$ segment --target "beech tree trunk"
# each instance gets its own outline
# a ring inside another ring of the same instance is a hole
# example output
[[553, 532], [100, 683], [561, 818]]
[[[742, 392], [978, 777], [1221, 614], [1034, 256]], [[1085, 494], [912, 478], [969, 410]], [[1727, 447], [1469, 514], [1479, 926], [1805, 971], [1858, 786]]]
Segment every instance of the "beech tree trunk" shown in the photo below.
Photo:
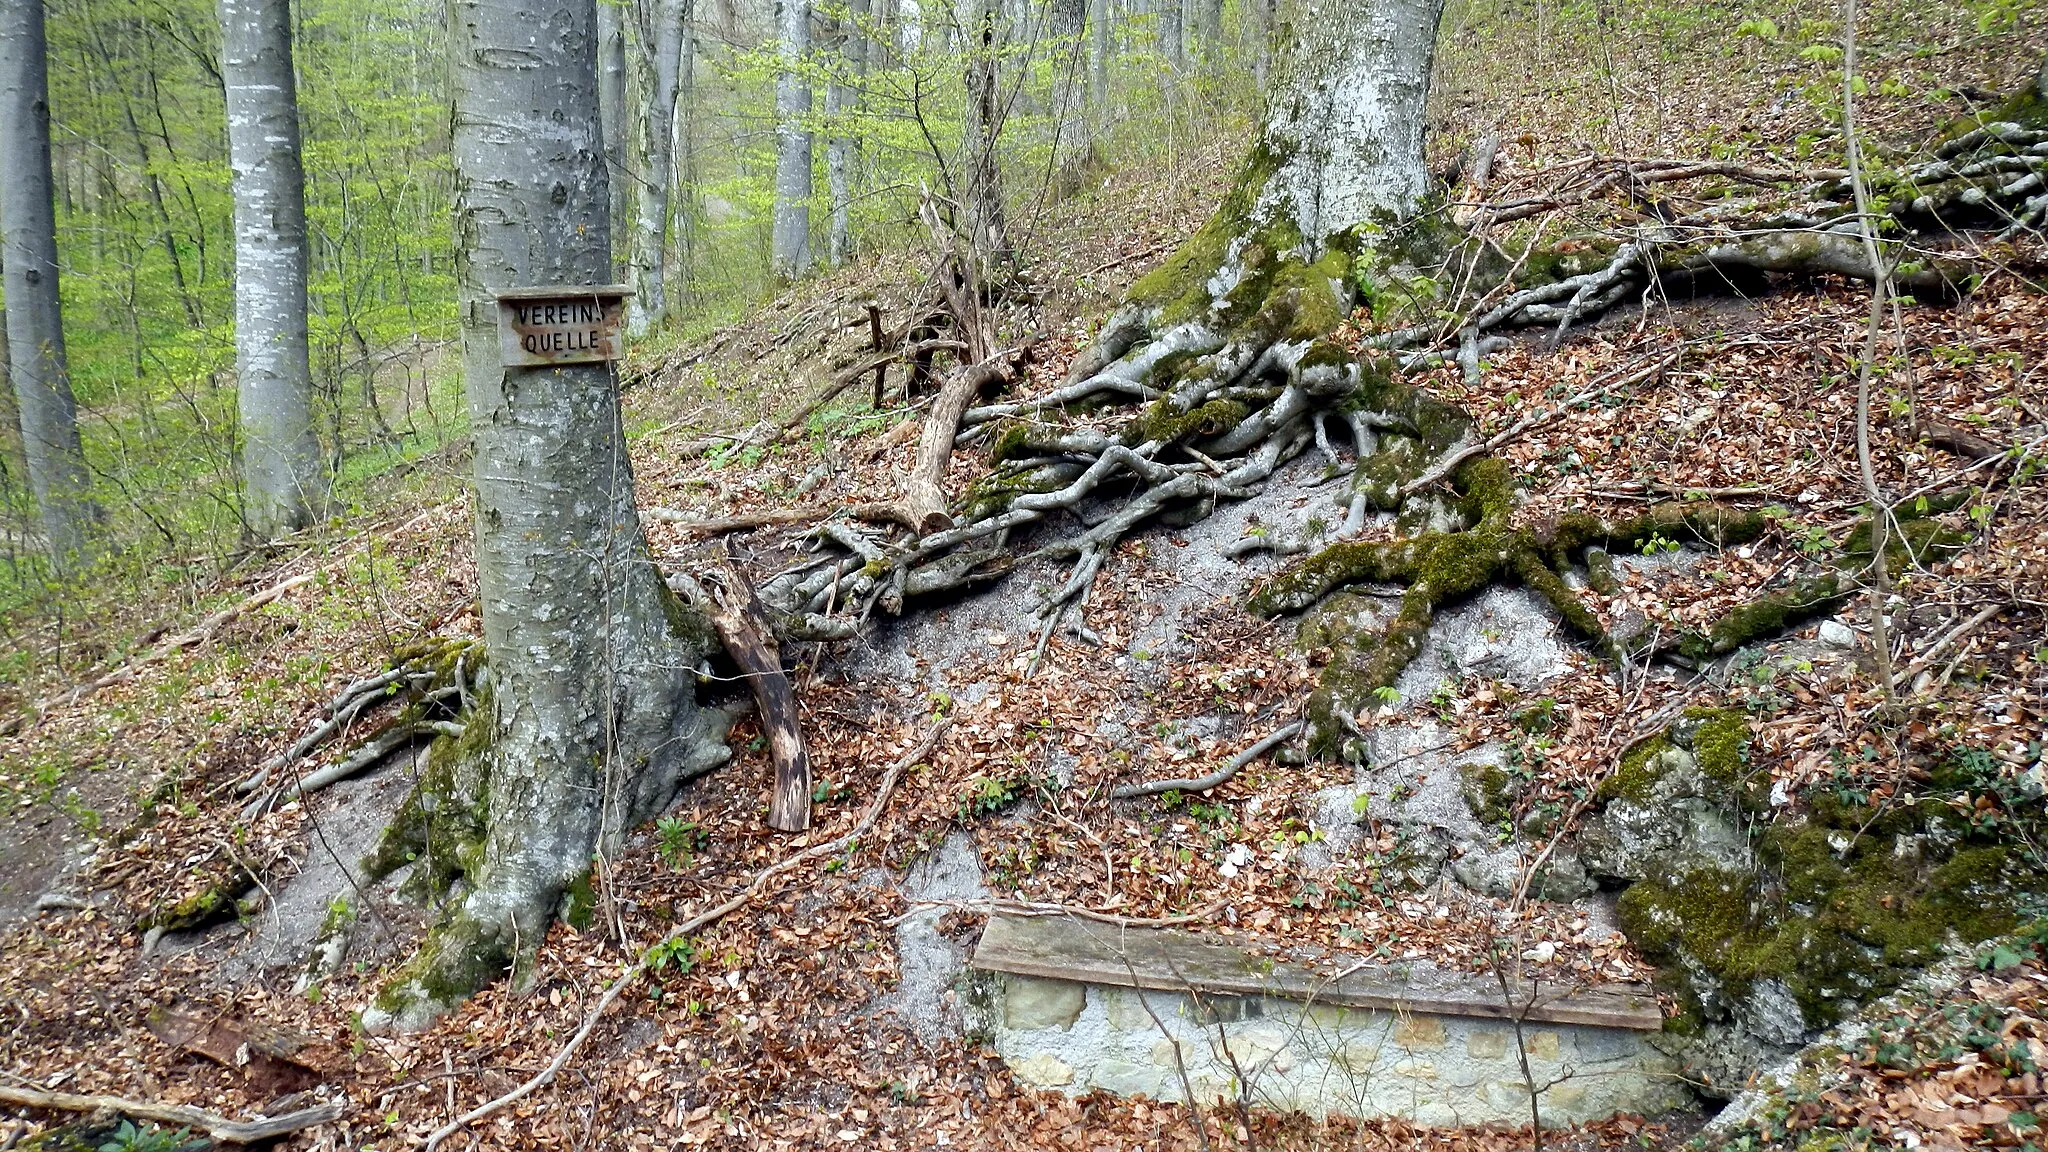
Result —
[[53, 199], [47, 80], [47, 49], [42, 0], [0, 0], [0, 243], [4, 243], [5, 310], [10, 366], [30, 484], [51, 558], [60, 571], [77, 566], [87, 555], [100, 518], [79, 436], [62, 327]]
[[812, 90], [797, 66], [810, 51], [810, 0], [775, 0], [781, 70], [777, 78], [777, 134], [778, 148], [770, 268], [772, 275], [785, 281], [806, 275], [811, 265], [809, 203], [813, 188], [813, 143], [808, 121], [812, 108]]
[[306, 221], [288, 0], [221, 0], [222, 68], [235, 205], [236, 265], [236, 348], [239, 415], [243, 438], [244, 515], [251, 531], [265, 540], [306, 526], [323, 514], [328, 481], [312, 419], [312, 385], [308, 351]]
[[635, 216], [629, 260], [635, 294], [627, 303], [628, 330], [639, 335], [666, 315], [669, 240], [674, 190], [678, 185], [676, 154], [682, 71], [693, 7], [691, 0], [657, 0], [651, 38], [651, 81], [643, 129], [646, 135], [645, 164], [635, 190]]
[[1425, 106], [1443, 0], [1387, 0], [1340, 6], [1311, 5], [1303, 1], [1285, 10], [1279, 36], [1284, 48], [1248, 173], [1260, 182], [1253, 215], [1263, 224], [1285, 214], [1315, 255], [1325, 240], [1385, 215], [1404, 220], [1420, 205], [1431, 184], [1424, 158]]
[[853, 237], [850, 217], [852, 170], [858, 144], [846, 121], [858, 111], [859, 85], [867, 70], [872, 49], [864, 26], [871, 9], [871, 0], [848, 0], [849, 19], [838, 21], [837, 38], [843, 72], [853, 83], [837, 79], [828, 87], [825, 112], [834, 130], [827, 146], [827, 169], [831, 211], [828, 246], [828, 260], [834, 268], [843, 264], [853, 255]]
[[1090, 110], [1098, 119], [1107, 107], [1108, 93], [1108, 71], [1111, 52], [1111, 15], [1114, 9], [1114, 0], [1087, 0], [1088, 48], [1088, 93]]
[[[466, 385], [473, 432], [477, 569], [488, 677], [465, 719], [464, 737], [437, 743], [410, 812], [430, 829], [421, 865], [466, 881], [410, 966], [386, 989], [366, 1024], [417, 1028], [497, 974], [530, 958], [560, 907], [631, 828], [667, 807], [682, 780], [725, 760], [721, 718], [695, 701], [695, 672], [715, 641], [704, 617], [671, 594], [650, 558], [635, 509], [633, 477], [623, 437], [614, 365], [603, 363], [537, 368], [501, 367], [495, 294], [513, 287], [600, 285], [610, 268], [609, 191], [599, 129], [594, 0], [453, 0], [455, 213]], [[386, 837], [403, 834], [405, 813]]]

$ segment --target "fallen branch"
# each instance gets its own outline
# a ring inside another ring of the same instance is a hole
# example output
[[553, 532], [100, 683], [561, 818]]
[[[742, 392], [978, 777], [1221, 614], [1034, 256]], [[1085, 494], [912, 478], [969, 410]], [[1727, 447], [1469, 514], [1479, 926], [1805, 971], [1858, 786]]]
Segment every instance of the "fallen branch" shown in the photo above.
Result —
[[1220, 769], [1203, 777], [1157, 781], [1119, 787], [1110, 794], [1115, 799], [1130, 799], [1159, 795], [1170, 791], [1187, 792], [1205, 792], [1226, 783], [1250, 763], [1300, 732], [1305, 722], [1296, 720], [1280, 728], [1241, 752]]
[[702, 575], [709, 594], [710, 617], [724, 644], [745, 677], [757, 707], [763, 732], [767, 737], [776, 779], [767, 820], [769, 826], [783, 832], [802, 832], [810, 827], [811, 782], [810, 761], [799, 721], [796, 700], [764, 612], [751, 582], [731, 566], [720, 564]]
[[645, 520], [677, 526], [686, 533], [702, 535], [718, 535], [764, 527], [814, 521], [829, 515], [830, 509], [816, 507], [776, 509], [730, 517], [698, 517], [688, 513], [663, 507], [642, 508], [640, 514]]
[[906, 770], [927, 757], [950, 725], [941, 719], [912, 751], [892, 764], [885, 773], [874, 800], [850, 832], [831, 841], [811, 847], [761, 871], [746, 888], [723, 903], [675, 927], [609, 986], [586, 1016], [578, 1030], [542, 1070], [512, 1090], [469, 1111], [430, 1134], [422, 1152], [433, 1152], [443, 1141], [473, 1123], [490, 1116], [551, 1083], [587, 1041], [607, 1009], [627, 989], [646, 974], [649, 953], [698, 932], [752, 901], [777, 877], [808, 862], [845, 851], [872, 828]]
[[931, 338], [888, 349], [864, 358], [841, 370], [820, 393], [794, 413], [780, 421], [778, 431], [787, 432], [799, 426], [813, 414], [863, 377], [900, 360], [927, 357], [937, 351], [950, 351], [958, 354], [966, 352], [968, 346], [956, 338]]
[[215, 1141], [239, 1144], [259, 1143], [341, 1118], [346, 1113], [346, 1102], [329, 1103], [255, 1121], [236, 1121], [189, 1106], [135, 1101], [117, 1097], [51, 1092], [0, 1086], [0, 1104], [39, 1109], [86, 1113], [109, 1111], [137, 1119], [204, 1130]]
[[132, 678], [138, 669], [159, 662], [175, 652], [204, 643], [236, 619], [271, 603], [290, 591], [314, 579], [321, 571], [317, 570], [288, 578], [207, 617], [189, 629], [169, 636], [121, 666], [38, 703], [32, 713], [17, 717], [0, 728], [0, 735], [13, 735], [31, 727], [52, 709], [63, 704], [74, 704], [97, 691]]

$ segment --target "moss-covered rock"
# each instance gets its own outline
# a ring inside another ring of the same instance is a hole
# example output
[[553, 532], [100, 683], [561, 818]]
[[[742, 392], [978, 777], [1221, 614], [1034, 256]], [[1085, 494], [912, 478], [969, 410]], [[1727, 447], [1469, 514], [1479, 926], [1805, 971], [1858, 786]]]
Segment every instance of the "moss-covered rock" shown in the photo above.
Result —
[[[1622, 893], [1620, 922], [1634, 944], [1662, 967], [1662, 981], [1678, 996], [1686, 1024], [1739, 1021], [1752, 1031], [1770, 1031], [1756, 1019], [1755, 997], [1783, 996], [1778, 1012], [1796, 1014], [1783, 1036], [1833, 1023], [1852, 1007], [1888, 990], [1938, 959], [1949, 942], [1973, 943], [2012, 930], [2047, 875], [2016, 824], [1966, 819], [1946, 800], [1931, 797], [1870, 803], [1861, 794], [1819, 789], [1802, 805], [1779, 809], [1758, 804], [1733, 721], [1725, 712], [1691, 717], [1697, 783], [1716, 793], [1723, 817], [1748, 828], [1755, 862], [1705, 861], [1689, 837], [1674, 834], [1642, 861], [1645, 876]], [[1679, 749], [1667, 743], [1618, 774], [1602, 824], [1609, 827], [1629, 813], [1668, 804], [1672, 771], [1660, 768]]]

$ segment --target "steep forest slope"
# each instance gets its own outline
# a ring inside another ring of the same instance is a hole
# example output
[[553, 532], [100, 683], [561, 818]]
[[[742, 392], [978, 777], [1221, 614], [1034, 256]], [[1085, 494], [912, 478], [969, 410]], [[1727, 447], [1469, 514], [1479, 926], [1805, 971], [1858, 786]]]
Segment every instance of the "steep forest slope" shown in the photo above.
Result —
[[[763, 825], [774, 770], [738, 668], [713, 662], [702, 695], [734, 710], [733, 757], [594, 872], [587, 898], [526, 969], [417, 1034], [365, 1029], [362, 1018], [430, 918], [405, 896], [409, 848], [385, 837], [463, 680], [461, 643], [478, 635], [475, 570], [459, 448], [388, 478], [366, 517], [234, 565], [197, 605], [130, 604], [88, 620], [21, 620], [0, 754], [6, 1082], [266, 1114], [346, 1095], [348, 1116], [291, 1139], [329, 1148], [412, 1145], [529, 1079], [596, 1019], [559, 1076], [468, 1129], [486, 1147], [1524, 1147], [1533, 1135], [1152, 1102], [1034, 1088], [981, 1045], [960, 963], [992, 910], [1079, 909], [1112, 922], [1190, 924], [1246, 941], [1569, 981], [1652, 980], [1669, 1021], [1660, 1041], [1716, 1120], [1624, 1117], [1540, 1139], [1579, 1147], [2037, 1145], [2043, 1024], [2048, 566], [2048, 310], [2038, 227], [1956, 238], [1976, 262], [1966, 294], [1907, 296], [1879, 316], [1868, 458], [1895, 515], [1876, 547], [1858, 452], [1857, 374], [1874, 326], [1867, 283], [1762, 270], [1737, 282], [1653, 280], [1592, 323], [1524, 329], [1464, 358], [1450, 322], [1405, 381], [1468, 414], [1496, 466], [1455, 500], [1369, 514], [1331, 483], [1371, 455], [1339, 440], [1284, 459], [1258, 491], [1148, 520], [1107, 551], [1074, 612], [1040, 611], [1070, 580], [1074, 558], [1039, 547], [1113, 516], [1115, 501], [1078, 502], [932, 595], [858, 585], [880, 530], [841, 511], [900, 500], [931, 394], [895, 362], [875, 385], [872, 308], [893, 328], [929, 306], [931, 254], [893, 251], [792, 288], [722, 328], [643, 341], [627, 371], [626, 424], [651, 545], [666, 572], [738, 571], [762, 587], [842, 563], [864, 627], [835, 639], [781, 623], [815, 781], [813, 831], [793, 838]], [[1452, 6], [1431, 101], [1432, 152], [1447, 198], [1527, 281], [1596, 269], [1646, 223], [1838, 177], [1840, 110], [1824, 81], [1839, 26], [1708, 6], [1614, 10], [1535, 3]], [[994, 313], [995, 344], [1032, 348], [999, 404], [1058, 389], [1120, 300], [1210, 217], [1242, 142], [1220, 138], [1164, 170], [1095, 171], [1035, 216], [1025, 285]], [[1880, 3], [1865, 15], [1866, 148], [1894, 172], [2040, 77], [2043, 16], [2033, 3]], [[1343, 671], [1376, 666], [1417, 580], [1373, 576], [1287, 599], [1324, 545], [1384, 546], [1432, 528], [1552, 541], [1590, 515], [1639, 527], [1542, 560], [1557, 583], [1486, 577], [1435, 605], [1385, 676], [1347, 698]], [[1053, 453], [1043, 429], [986, 421], [952, 453], [942, 484], [959, 512], [1031, 491], [1008, 461]], [[348, 691], [395, 668], [323, 745], [285, 757]], [[1120, 435], [1127, 410], [1070, 413], [1058, 433]], [[289, 782], [341, 762], [361, 771], [301, 798]], [[1413, 291], [1462, 316], [1464, 286], [1428, 284]], [[723, 918], [656, 948], [672, 929], [746, 894]], [[644, 957], [650, 976], [610, 1004], [606, 987]], [[1377, 331], [1365, 308], [1339, 330], [1355, 348]], [[1304, 720], [1333, 736], [1266, 741]], [[1871, 596], [1874, 553], [1891, 583]]]

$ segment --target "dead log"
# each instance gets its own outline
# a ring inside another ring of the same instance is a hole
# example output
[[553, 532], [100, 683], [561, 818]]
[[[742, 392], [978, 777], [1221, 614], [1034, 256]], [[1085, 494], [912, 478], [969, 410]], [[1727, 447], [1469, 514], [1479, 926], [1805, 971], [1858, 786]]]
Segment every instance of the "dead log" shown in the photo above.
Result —
[[711, 619], [725, 645], [746, 678], [758, 709], [776, 774], [768, 817], [769, 826], [783, 832], [801, 832], [810, 827], [811, 775], [807, 749], [802, 735], [794, 692], [785, 673], [767, 618], [751, 583], [735, 569], [723, 564], [706, 573], [704, 582], [710, 597]]
[[109, 1111], [136, 1119], [203, 1130], [218, 1142], [241, 1144], [260, 1143], [341, 1118], [346, 1112], [346, 1103], [334, 1102], [253, 1121], [239, 1122], [189, 1106], [135, 1101], [117, 1097], [40, 1091], [0, 1085], [0, 1104], [26, 1108], [87, 1113]]

